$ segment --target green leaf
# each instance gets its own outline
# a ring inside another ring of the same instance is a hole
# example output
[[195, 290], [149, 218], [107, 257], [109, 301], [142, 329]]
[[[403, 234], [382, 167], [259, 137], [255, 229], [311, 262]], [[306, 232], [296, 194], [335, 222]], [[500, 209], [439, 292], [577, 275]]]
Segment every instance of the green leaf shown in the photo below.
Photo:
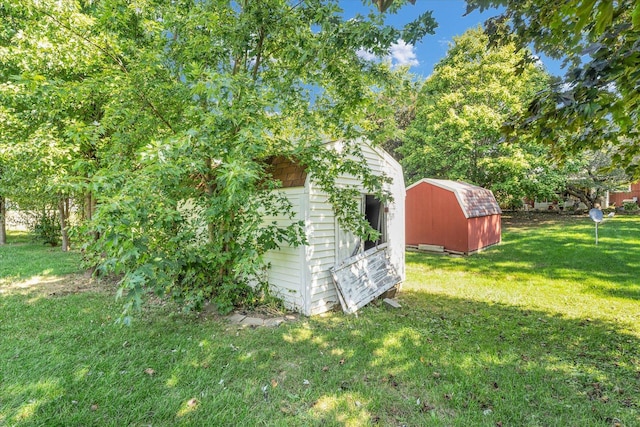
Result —
[[576, 25], [575, 32], [581, 32], [584, 27], [590, 20], [596, 0], [583, 0], [583, 1], [576, 10], [576, 14], [579, 19]]
[[636, 31], [640, 30], [640, 3], [638, 3], [632, 13], [632, 23], [633, 27]]
[[612, 24], [613, 18], [614, 9], [613, 0], [601, 0], [598, 9], [598, 14], [596, 18], [596, 22], [595, 29], [596, 34], [601, 34]]

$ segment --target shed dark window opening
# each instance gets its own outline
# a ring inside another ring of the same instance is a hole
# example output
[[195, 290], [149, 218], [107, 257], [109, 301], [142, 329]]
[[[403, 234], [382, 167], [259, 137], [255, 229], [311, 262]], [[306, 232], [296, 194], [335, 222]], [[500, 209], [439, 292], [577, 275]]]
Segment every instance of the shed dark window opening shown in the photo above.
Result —
[[365, 195], [364, 200], [364, 213], [367, 220], [372, 228], [380, 233], [379, 237], [376, 241], [368, 240], [364, 241], [364, 250], [367, 250], [383, 243], [387, 243], [386, 216], [384, 204], [373, 195]]

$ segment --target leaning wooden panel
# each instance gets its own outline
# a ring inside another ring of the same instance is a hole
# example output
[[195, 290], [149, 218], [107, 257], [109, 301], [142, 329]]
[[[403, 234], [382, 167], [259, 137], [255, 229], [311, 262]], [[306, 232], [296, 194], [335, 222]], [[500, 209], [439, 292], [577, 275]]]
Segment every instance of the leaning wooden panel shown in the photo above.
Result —
[[331, 269], [332, 276], [336, 287], [340, 302], [345, 313], [353, 313], [390, 289], [401, 282], [402, 278], [396, 271], [391, 262], [387, 245], [382, 245], [370, 249], [353, 257], [347, 259], [337, 267]]

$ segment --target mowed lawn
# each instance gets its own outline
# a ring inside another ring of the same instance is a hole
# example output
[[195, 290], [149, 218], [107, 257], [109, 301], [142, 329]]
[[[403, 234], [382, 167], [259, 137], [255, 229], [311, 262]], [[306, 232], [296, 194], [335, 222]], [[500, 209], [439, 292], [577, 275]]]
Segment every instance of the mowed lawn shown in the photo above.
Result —
[[396, 311], [374, 303], [352, 317], [337, 313], [286, 323], [276, 328], [242, 329], [212, 314], [182, 314], [174, 305], [154, 300], [129, 328], [113, 325], [121, 309], [114, 299], [113, 285], [93, 282], [79, 271], [79, 254], [61, 254], [11, 234], [12, 245], [0, 247], [0, 426], [49, 425], [168, 426], [172, 425], [251, 426], [360, 426], [640, 426], [640, 216], [618, 216], [599, 227], [600, 243], [595, 247], [593, 223], [586, 217], [540, 215], [527, 218], [505, 218], [502, 244], [470, 257], [407, 253], [407, 280], [398, 298], [403, 307]]

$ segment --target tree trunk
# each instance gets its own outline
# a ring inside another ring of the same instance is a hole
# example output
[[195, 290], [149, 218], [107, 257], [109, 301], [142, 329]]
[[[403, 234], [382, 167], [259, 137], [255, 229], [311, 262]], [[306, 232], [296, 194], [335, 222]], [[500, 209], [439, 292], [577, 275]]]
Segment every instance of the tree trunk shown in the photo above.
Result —
[[[88, 191], [84, 193], [83, 212], [83, 221], [87, 222], [92, 220], [95, 214], [97, 206], [97, 201], [92, 191]], [[94, 230], [93, 235], [94, 240], [98, 240], [100, 236], [99, 232], [95, 231]], [[67, 218], [69, 213], [67, 209]]]
[[[62, 241], [62, 245], [61, 249], [65, 252], [69, 250], [69, 239], [67, 227], [68, 217], [68, 206], [66, 202], [65, 203], [65, 198], [60, 198], [58, 204], [59, 222], [60, 222]], [[67, 197], [66, 201], [68, 201]]]
[[90, 191], [87, 191], [84, 195], [83, 216], [84, 221], [88, 221], [92, 219], [92, 195]]
[[582, 191], [571, 186], [568, 186], [566, 189], [567, 193], [576, 197], [582, 202], [590, 209], [594, 207], [595, 203], [597, 200], [597, 198], [593, 200], [586, 194]]
[[95, 214], [97, 205], [97, 201], [92, 191], [88, 191], [84, 194], [83, 213], [83, 220], [88, 221], [92, 220]]
[[97, 207], [97, 200], [92, 191], [91, 193], [91, 218], [92, 220], [94, 215], [95, 215]]
[[5, 198], [1, 196], [0, 197], [0, 245], [5, 245], [6, 243], [6, 205]]
[[[207, 173], [205, 177], [205, 192], [209, 198], [213, 197], [215, 189], [213, 174], [213, 163], [211, 158], [206, 158], [205, 161], [207, 168]], [[207, 221], [208, 236], [208, 240], [211, 244], [215, 242], [216, 236], [216, 229], [216, 225], [209, 221]]]

